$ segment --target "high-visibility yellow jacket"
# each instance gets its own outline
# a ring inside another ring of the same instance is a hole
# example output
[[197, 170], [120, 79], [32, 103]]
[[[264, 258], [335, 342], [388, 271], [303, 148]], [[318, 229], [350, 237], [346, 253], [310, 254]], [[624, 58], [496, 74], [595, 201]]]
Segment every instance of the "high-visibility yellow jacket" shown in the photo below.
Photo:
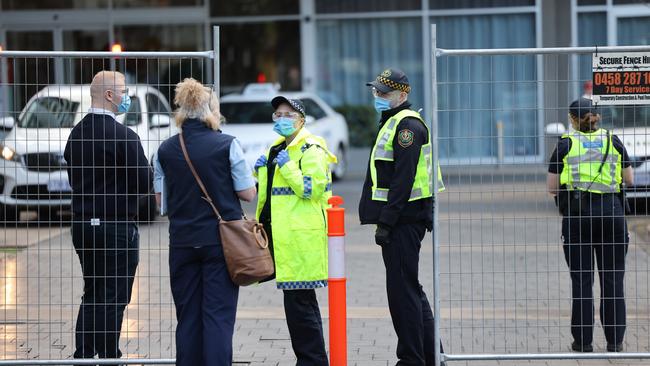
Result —
[[[602, 128], [596, 131], [587, 133], [576, 131], [562, 137], [571, 139], [571, 146], [569, 152], [563, 159], [564, 167], [560, 176], [560, 185], [566, 185], [568, 190], [581, 190], [596, 193], [619, 193], [622, 180], [622, 157], [613, 144], [612, 135]], [[599, 167], [607, 153], [607, 157], [600, 172]]]
[[[327, 202], [331, 195], [331, 179], [330, 164], [338, 162], [336, 158], [327, 148], [326, 142], [321, 138], [311, 134], [306, 128], [302, 128], [294, 139], [286, 148], [291, 160], [281, 167], [275, 165], [271, 190], [271, 197], [267, 197], [267, 166], [258, 168], [259, 195], [256, 213], [258, 221], [266, 200], [270, 199], [272, 233], [277, 287], [281, 289], [305, 289], [323, 287], [327, 286], [328, 268], [327, 224], [326, 216]], [[286, 138], [282, 137], [274, 142], [272, 146], [276, 146], [284, 142]], [[271, 149], [266, 152], [267, 160]]]
[[[401, 120], [408, 117], [417, 119], [425, 126], [428, 132], [429, 129], [419, 113], [408, 109], [404, 109], [388, 120], [383, 126], [378, 134], [377, 139], [371, 153], [370, 171], [372, 183], [372, 200], [381, 201], [388, 201], [388, 187], [378, 187], [377, 171], [375, 162], [379, 160], [388, 161], [394, 161], [393, 154], [393, 142], [397, 128]], [[432, 197], [433, 186], [432, 159], [432, 147], [431, 140], [421, 147], [416, 173], [409, 201], [413, 201], [425, 198]], [[439, 165], [437, 169], [438, 191], [441, 192], [445, 190]]]

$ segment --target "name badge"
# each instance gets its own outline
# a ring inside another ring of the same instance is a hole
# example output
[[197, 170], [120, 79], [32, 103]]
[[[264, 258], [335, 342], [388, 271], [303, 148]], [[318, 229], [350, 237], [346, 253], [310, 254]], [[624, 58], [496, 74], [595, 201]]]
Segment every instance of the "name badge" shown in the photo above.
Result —
[[597, 141], [593, 141], [583, 142], [582, 144], [583, 148], [590, 149], [602, 148], [603, 146], [603, 141], [601, 140], [595, 140]]

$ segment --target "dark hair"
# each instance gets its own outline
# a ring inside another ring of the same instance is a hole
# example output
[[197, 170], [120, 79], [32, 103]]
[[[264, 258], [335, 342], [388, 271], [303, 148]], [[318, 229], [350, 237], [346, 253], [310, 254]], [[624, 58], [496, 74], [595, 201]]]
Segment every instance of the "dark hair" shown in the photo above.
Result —
[[587, 114], [581, 119], [575, 115], [574, 114], [570, 114], [571, 118], [577, 123], [578, 127], [577, 129], [581, 132], [590, 132], [598, 130], [597, 125], [599, 121], [600, 120], [596, 119], [592, 121], [591, 116], [591, 114]]

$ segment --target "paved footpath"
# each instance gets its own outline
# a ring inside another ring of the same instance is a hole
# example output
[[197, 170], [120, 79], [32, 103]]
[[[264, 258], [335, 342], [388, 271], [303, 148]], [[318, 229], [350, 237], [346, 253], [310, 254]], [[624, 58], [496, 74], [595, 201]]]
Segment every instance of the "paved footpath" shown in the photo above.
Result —
[[[519, 185], [493, 185], [485, 183], [451, 187], [441, 200], [440, 238], [441, 304], [442, 335], [445, 349], [449, 354], [540, 353], [569, 352], [570, 283], [560, 244], [559, 220], [540, 187], [528, 186], [528, 191], [522, 191]], [[25, 239], [8, 228], [0, 237], [4, 247], [0, 249], [0, 359], [68, 359], [73, 351], [73, 331], [82, 285], [79, 263], [72, 247], [68, 228], [62, 227], [28, 229], [42, 240]], [[350, 208], [347, 216], [348, 232], [347, 241], [349, 365], [391, 365], [396, 363], [395, 351], [396, 340], [389, 316], [384, 285], [385, 278], [379, 247], [373, 244], [373, 227], [359, 227], [353, 198], [346, 206]], [[167, 238], [167, 223], [162, 219], [153, 225], [142, 225], [140, 261], [131, 304], [127, 309], [123, 328], [122, 347], [128, 357], [173, 358], [175, 317], [169, 286]], [[255, 365], [295, 365], [284, 317], [281, 293], [271, 284], [241, 288], [235, 339], [235, 363]], [[627, 258], [626, 291], [628, 310], [628, 329], [625, 346], [629, 352], [650, 352], [650, 296], [647, 228], [642, 219], [633, 219], [630, 224], [639, 234], [633, 235]], [[644, 365], [650, 361], [570, 361], [454, 362], [449, 365]], [[423, 243], [420, 273], [425, 291], [432, 298], [432, 239], [428, 234]], [[594, 346], [601, 352], [605, 343], [597, 320]], [[323, 315], [327, 317], [327, 290], [318, 290]], [[18, 240], [18, 248], [11, 248], [11, 240]]]

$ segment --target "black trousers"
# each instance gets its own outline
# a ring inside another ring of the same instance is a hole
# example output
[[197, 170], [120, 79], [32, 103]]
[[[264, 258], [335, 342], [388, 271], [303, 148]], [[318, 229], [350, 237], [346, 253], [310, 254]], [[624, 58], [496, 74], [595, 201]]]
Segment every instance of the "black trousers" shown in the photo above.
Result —
[[176, 365], [189, 366], [209, 365], [214, 366], [231, 366], [233, 354], [232, 345], [239, 289], [232, 281], [227, 270], [222, 248], [216, 245], [196, 248], [170, 247], [169, 260], [171, 288], [176, 309], [177, 323], [176, 334]]
[[382, 255], [386, 270], [386, 285], [389, 308], [394, 328], [398, 338], [397, 351], [398, 365], [434, 365], [434, 317], [426, 295], [418, 279], [419, 257], [421, 242], [424, 237], [426, 229], [425, 224], [397, 224], [391, 231], [391, 244], [382, 246]]
[[93, 358], [96, 354], [101, 358], [120, 358], [122, 354], [119, 348], [119, 340], [125, 307], [130, 302], [131, 292], [138, 261], [139, 232], [136, 225], [130, 222], [112, 223], [101, 223], [95, 227], [88, 223], [74, 223], [71, 228], [73, 245], [80, 261], [84, 280], [84, 290], [76, 324], [75, 342], [76, 342], [75, 358]]
[[297, 358], [296, 366], [302, 366], [317, 365], [324, 366], [328, 365], [328, 361], [323, 334], [322, 321], [314, 288], [305, 290], [284, 290], [284, 307], [293, 350]]
[[564, 217], [562, 222], [563, 246], [566, 261], [569, 267], [572, 284], [572, 306], [571, 329], [574, 340], [581, 345], [591, 344], [593, 339], [594, 308], [593, 299], [594, 264], [597, 265], [601, 289], [600, 304], [600, 317], [606, 339], [609, 344], [618, 344], [622, 343], [626, 328], [626, 308], [624, 294], [625, 257], [628, 249], [629, 237], [621, 203], [617, 196], [611, 195], [591, 195], [590, 202], [583, 202], [583, 214], [577, 217]]

